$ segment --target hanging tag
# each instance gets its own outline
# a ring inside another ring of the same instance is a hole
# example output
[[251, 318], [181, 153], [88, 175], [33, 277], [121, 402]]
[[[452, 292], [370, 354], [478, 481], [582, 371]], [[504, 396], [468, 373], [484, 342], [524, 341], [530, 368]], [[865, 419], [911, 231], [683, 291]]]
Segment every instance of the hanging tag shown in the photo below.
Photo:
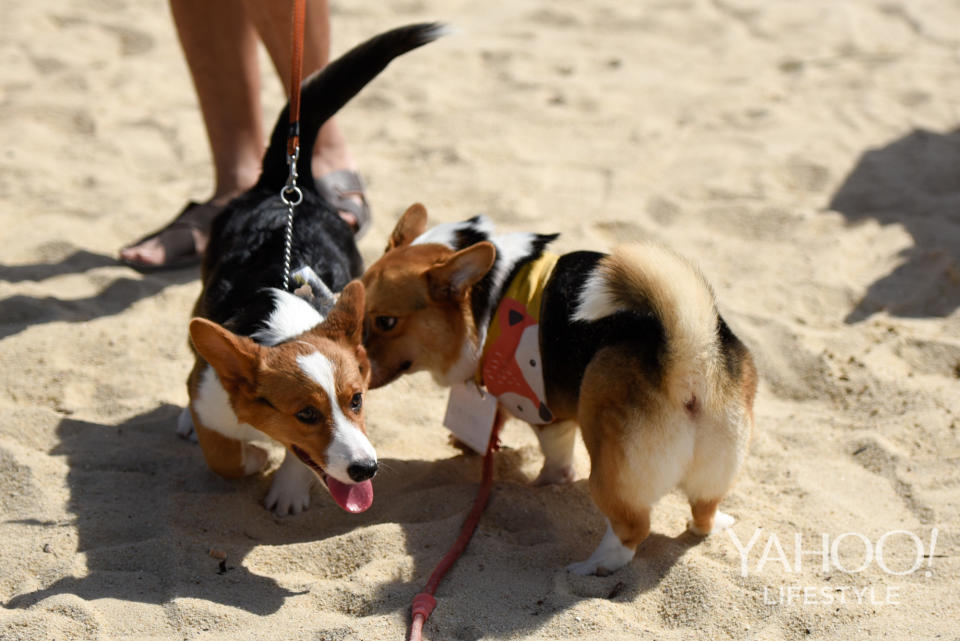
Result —
[[462, 383], [454, 384], [451, 388], [443, 424], [448, 429], [459, 439], [480, 454], [484, 454], [487, 448], [497, 409], [497, 398], [488, 393], [483, 393], [472, 380]]

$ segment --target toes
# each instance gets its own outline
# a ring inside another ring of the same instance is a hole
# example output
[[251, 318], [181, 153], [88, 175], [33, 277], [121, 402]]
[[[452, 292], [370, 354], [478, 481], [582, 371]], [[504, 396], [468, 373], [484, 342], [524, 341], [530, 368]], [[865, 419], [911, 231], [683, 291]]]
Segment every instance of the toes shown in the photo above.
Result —
[[280, 517], [291, 515], [297, 515], [307, 510], [309, 506], [309, 493], [305, 496], [292, 496], [272, 489], [268, 494], [264, 501], [264, 507]]

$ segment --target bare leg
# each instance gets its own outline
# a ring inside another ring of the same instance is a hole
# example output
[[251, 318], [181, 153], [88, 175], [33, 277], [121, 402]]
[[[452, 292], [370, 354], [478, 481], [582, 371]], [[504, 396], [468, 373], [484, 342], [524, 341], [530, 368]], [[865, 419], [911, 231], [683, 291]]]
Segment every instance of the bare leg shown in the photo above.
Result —
[[[259, 175], [265, 135], [261, 124], [260, 81], [257, 57], [257, 33], [245, 11], [232, 0], [171, 0], [171, 9], [181, 44], [196, 90], [213, 158], [215, 187], [209, 204], [221, 206], [256, 182]], [[179, 258], [166, 251], [173, 246], [172, 238], [162, 233], [137, 245], [122, 250], [121, 259], [148, 265], [159, 265]], [[194, 210], [193, 216], [205, 218], [193, 233], [196, 252], [201, 253], [205, 249], [211, 208]], [[190, 251], [182, 248], [183, 243], [177, 243], [173, 251]]]

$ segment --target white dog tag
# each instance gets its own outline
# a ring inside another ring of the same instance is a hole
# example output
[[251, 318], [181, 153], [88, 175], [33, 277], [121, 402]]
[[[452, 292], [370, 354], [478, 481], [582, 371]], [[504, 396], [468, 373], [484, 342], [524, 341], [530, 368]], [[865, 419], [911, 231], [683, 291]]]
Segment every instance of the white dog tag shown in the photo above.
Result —
[[484, 454], [487, 448], [497, 409], [497, 398], [490, 394], [482, 392], [472, 380], [452, 385], [443, 424], [459, 439], [480, 454]]

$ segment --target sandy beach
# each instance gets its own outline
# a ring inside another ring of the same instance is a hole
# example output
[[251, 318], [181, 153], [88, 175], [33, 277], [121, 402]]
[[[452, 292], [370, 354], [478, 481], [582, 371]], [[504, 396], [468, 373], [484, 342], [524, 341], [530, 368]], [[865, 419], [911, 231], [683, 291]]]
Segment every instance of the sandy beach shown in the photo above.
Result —
[[[503, 231], [561, 232], [556, 250], [605, 249], [630, 240], [657, 239], [696, 261], [712, 283], [725, 319], [754, 353], [761, 379], [751, 451], [737, 484], [721, 507], [738, 519], [731, 531], [702, 540], [684, 532], [689, 509], [679, 492], [667, 496], [653, 511], [653, 532], [629, 566], [606, 578], [570, 575], [564, 565], [587, 558], [603, 534], [604, 521], [588, 494], [589, 459], [578, 442], [576, 482], [566, 486], [532, 487], [542, 460], [533, 432], [517, 421], [506, 425], [492, 497], [472, 544], [442, 585], [424, 637], [431, 640], [960, 639], [960, 69], [960, 4], [927, 0], [697, 0], [471, 3], [460, 0], [397, 0], [384, 3], [333, 3], [334, 54], [393, 26], [430, 19], [453, 23], [459, 32], [399, 59], [342, 111], [339, 120], [367, 182], [375, 225], [359, 244], [367, 264], [377, 257], [398, 215], [412, 202], [424, 202], [434, 224], [486, 213]], [[117, 249], [165, 222], [188, 200], [208, 197], [212, 175], [206, 137], [166, 3], [117, 0], [3, 2], [0, 38], [0, 633], [1, 640], [386, 640], [405, 639], [410, 602], [454, 537], [476, 493], [481, 460], [451, 447], [441, 422], [447, 395], [426, 376], [414, 375], [368, 395], [367, 425], [382, 462], [371, 510], [349, 516], [317, 489], [308, 512], [279, 520], [261, 506], [271, 474], [228, 482], [208, 471], [198, 446], [175, 436], [191, 360], [185, 328], [200, 285], [196, 269], [143, 275], [116, 262]], [[285, 98], [263, 55], [265, 122], [271, 125]]]

